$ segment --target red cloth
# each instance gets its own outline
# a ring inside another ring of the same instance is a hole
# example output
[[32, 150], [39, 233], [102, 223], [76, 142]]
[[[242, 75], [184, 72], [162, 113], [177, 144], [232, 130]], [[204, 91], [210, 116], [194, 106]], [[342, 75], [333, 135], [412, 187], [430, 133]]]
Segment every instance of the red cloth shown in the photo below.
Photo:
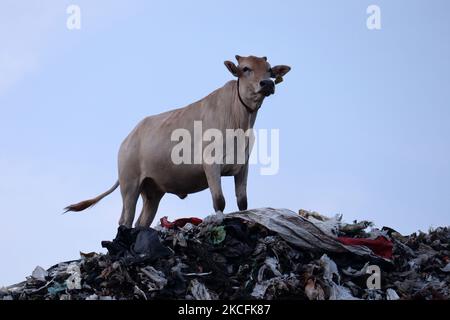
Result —
[[393, 254], [392, 253], [393, 247], [393, 243], [385, 237], [380, 236], [374, 240], [372, 239], [360, 238], [338, 237], [338, 240], [342, 243], [346, 245], [361, 245], [365, 246], [369, 248], [377, 255], [387, 259], [392, 259]]
[[189, 218], [181, 218], [176, 220], [172, 222], [168, 221], [168, 217], [166, 216], [160, 219], [160, 221], [162, 226], [169, 229], [172, 229], [176, 227], [180, 228], [184, 227], [187, 223], [190, 223], [194, 225], [198, 225], [202, 223], [202, 219], [197, 218], [193, 217]]

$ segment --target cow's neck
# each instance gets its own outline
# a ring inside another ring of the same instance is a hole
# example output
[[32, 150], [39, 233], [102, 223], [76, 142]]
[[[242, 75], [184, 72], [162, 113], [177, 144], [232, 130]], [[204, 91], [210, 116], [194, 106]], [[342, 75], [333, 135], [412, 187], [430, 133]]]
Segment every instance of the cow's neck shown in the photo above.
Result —
[[234, 81], [233, 89], [231, 105], [232, 110], [232, 114], [235, 115], [235, 118], [238, 122], [238, 127], [244, 129], [244, 130], [252, 128], [254, 124], [256, 119], [257, 113], [262, 103], [257, 105], [247, 100], [239, 94], [238, 87], [238, 81]]
[[238, 98], [240, 102], [248, 112], [249, 113], [251, 114], [257, 111], [261, 105], [262, 101], [261, 103], [254, 103], [251, 99], [247, 99], [241, 95], [241, 88], [240, 81], [238, 78], [237, 82], [236, 87], [237, 85], [237, 92]]

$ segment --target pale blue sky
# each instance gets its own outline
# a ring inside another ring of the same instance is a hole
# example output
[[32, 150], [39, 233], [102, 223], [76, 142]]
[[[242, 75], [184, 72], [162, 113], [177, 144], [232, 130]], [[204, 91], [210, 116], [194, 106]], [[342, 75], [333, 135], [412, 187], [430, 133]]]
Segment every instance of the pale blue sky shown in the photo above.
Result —
[[[316, 210], [324, 214], [343, 213], [346, 220], [373, 219], [378, 226], [388, 225], [405, 233], [440, 225], [448, 225], [450, 209], [450, 60], [450, 4], [447, 0], [419, 1], [342, 0], [280, 1], [110, 1], [102, 0], [44, 1], [2, 0], [0, 4], [0, 216], [0, 286], [20, 281], [38, 265], [48, 267], [57, 262], [77, 258], [79, 251], [100, 251], [100, 241], [114, 237], [121, 208], [120, 193], [116, 192], [88, 212], [61, 216], [62, 208], [68, 204], [94, 196], [110, 187], [116, 180], [116, 154], [122, 140], [141, 118], [195, 101], [232, 79], [222, 62], [236, 55], [267, 55], [271, 64], [289, 64], [292, 69], [273, 97], [268, 98], [258, 116], [256, 128], [280, 129], [280, 172], [273, 176], [261, 176], [257, 167], [251, 167], [249, 182], [249, 207], [266, 206]], [[163, 199], [157, 217], [204, 216], [213, 212], [209, 192], [205, 191], [182, 200], [170, 195]], [[380, 5], [382, 15], [382, 30], [370, 32], [366, 27], [366, 7], [371, 4]], [[66, 6], [73, 3], [81, 6], [82, 28], [78, 31], [66, 30]], [[228, 212], [236, 209], [232, 179], [223, 179]]]

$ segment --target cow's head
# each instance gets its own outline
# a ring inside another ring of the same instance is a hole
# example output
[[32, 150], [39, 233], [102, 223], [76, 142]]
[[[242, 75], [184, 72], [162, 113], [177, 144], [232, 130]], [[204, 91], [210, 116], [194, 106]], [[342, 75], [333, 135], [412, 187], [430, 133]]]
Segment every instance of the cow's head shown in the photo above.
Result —
[[[242, 57], [236, 54], [237, 66], [232, 61], [224, 61], [225, 65], [232, 74], [239, 79], [239, 90], [240, 94], [245, 101], [250, 103], [256, 107], [260, 106], [265, 97], [275, 93], [275, 85], [283, 80], [283, 76], [289, 72], [291, 68], [285, 65], [279, 65], [272, 67], [268, 62], [266, 57], [254, 57], [256, 56]], [[275, 82], [271, 79], [275, 79]]]

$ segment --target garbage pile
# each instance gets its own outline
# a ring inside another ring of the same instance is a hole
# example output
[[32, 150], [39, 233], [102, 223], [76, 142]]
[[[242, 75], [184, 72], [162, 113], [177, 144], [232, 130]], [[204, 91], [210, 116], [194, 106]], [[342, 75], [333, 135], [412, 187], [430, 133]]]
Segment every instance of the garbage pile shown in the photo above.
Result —
[[227, 300], [242, 299], [353, 300], [449, 299], [450, 277], [450, 229], [446, 227], [405, 236], [390, 228], [374, 229], [371, 222], [363, 221], [347, 224], [342, 221], [342, 216], [327, 217], [315, 212], [301, 210], [297, 213], [284, 209], [263, 208], [223, 215], [217, 214], [204, 219], [192, 218], [181, 219], [171, 222], [165, 217], [161, 219], [161, 224], [154, 229], [120, 227], [115, 240], [102, 242], [102, 246], [108, 250], [108, 254], [82, 253], [80, 259], [57, 264], [47, 270], [38, 266], [24, 282], [0, 290], [0, 300], [46, 299], [55, 300], [86, 300], [173, 299], [204, 300], [223, 299]]

